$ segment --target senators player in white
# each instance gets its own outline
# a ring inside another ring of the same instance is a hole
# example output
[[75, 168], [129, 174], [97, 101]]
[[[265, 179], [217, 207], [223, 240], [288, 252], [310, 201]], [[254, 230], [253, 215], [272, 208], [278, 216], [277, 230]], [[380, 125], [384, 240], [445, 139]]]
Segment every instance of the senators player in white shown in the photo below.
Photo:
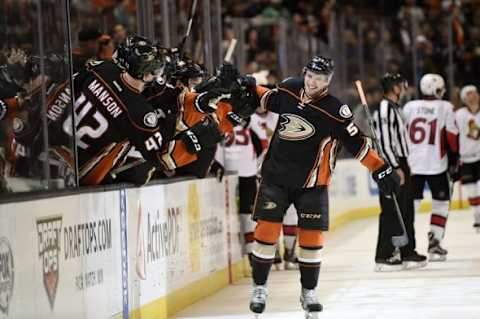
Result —
[[[446, 261], [447, 251], [440, 246], [445, 233], [445, 228], [449, 212], [450, 190], [449, 178], [447, 172], [449, 161], [454, 160], [458, 151], [458, 132], [455, 121], [453, 106], [450, 102], [442, 100], [445, 91], [445, 82], [439, 74], [425, 74], [420, 80], [420, 89], [424, 99], [410, 101], [404, 107], [405, 122], [408, 128], [409, 153], [408, 162], [411, 169], [413, 194], [415, 201], [415, 210], [418, 211], [423, 195], [424, 186], [427, 182], [432, 192], [432, 209], [430, 226], [428, 251], [430, 261]], [[448, 159], [447, 152], [454, 155]]]
[[244, 236], [245, 252], [250, 257], [252, 251], [254, 239], [253, 234], [256, 224], [252, 219], [252, 211], [257, 189], [257, 183], [256, 179], [257, 171], [257, 154], [252, 139], [252, 133], [248, 124], [246, 127], [239, 125], [234, 127], [232, 133], [227, 134], [224, 151], [225, 157], [224, 165], [226, 170], [230, 170], [237, 171], [239, 178], [239, 210], [242, 232]]
[[465, 106], [456, 111], [455, 118], [459, 131], [459, 148], [461, 167], [460, 166], [461, 181], [467, 192], [468, 200], [470, 205], [474, 211], [474, 227], [480, 234], [480, 114], [479, 95], [477, 89], [474, 85], [468, 85], [463, 87], [460, 93], [461, 100]]

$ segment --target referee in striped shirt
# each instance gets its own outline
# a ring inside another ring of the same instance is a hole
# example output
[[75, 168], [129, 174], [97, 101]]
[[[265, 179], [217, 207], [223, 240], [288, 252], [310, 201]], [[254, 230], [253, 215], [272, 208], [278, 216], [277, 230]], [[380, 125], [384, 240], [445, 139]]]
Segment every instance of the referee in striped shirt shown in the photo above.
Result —
[[380, 192], [380, 201], [381, 211], [379, 219], [379, 230], [375, 260], [376, 264], [375, 271], [394, 271], [403, 269], [407, 265], [412, 268], [425, 262], [426, 257], [418, 254], [415, 250], [414, 215], [414, 204], [410, 180], [410, 170], [407, 162], [408, 150], [406, 130], [402, 117], [402, 112], [398, 104], [400, 99], [407, 87], [406, 80], [399, 74], [386, 73], [383, 77], [381, 82], [384, 94], [374, 118], [381, 151], [386, 159], [400, 177], [400, 190], [397, 197], [406, 228], [409, 241], [408, 245], [400, 249], [400, 256], [392, 244], [390, 237], [401, 234], [401, 229], [392, 199], [386, 197]]

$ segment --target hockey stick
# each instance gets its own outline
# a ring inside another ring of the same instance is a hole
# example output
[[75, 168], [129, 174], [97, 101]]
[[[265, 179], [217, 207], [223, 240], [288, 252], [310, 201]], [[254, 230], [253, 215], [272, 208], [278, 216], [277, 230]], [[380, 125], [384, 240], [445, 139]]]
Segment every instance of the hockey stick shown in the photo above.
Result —
[[236, 38], [232, 38], [232, 40], [231, 40], [228, 48], [225, 55], [224, 60], [226, 62], [231, 62], [231, 59], [237, 43], [237, 39]]
[[[373, 119], [369, 110], [362, 84], [360, 80], [355, 81], [355, 85], [363, 107], [367, 116], [368, 121], [372, 139], [374, 143], [375, 147], [382, 157], [385, 158], [381, 148], [379, 147], [378, 138], [375, 131]], [[396, 194], [392, 192], [392, 199], [394, 203], [395, 210], [402, 230], [402, 234], [398, 236], [392, 236], [391, 240], [393, 245], [398, 248], [401, 247], [406, 246], [409, 242], [406, 229], [399, 205], [397, 199]]]
[[183, 54], [183, 49], [187, 39], [191, 31], [191, 28], [193, 23], [193, 19], [195, 15], [197, 4], [197, 0], [193, 0], [192, 4], [191, 5], [189, 14], [187, 27], [186, 32], [181, 41], [178, 47], [180, 54]]

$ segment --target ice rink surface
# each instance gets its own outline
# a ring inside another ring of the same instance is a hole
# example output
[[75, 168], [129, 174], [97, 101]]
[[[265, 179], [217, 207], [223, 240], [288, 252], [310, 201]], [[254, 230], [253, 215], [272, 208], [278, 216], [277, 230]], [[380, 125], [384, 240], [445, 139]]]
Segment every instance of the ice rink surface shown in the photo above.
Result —
[[[480, 319], [480, 234], [476, 234], [473, 229], [473, 213], [469, 210], [451, 212], [447, 225], [446, 238], [443, 245], [449, 252], [447, 262], [429, 263], [427, 267], [422, 269], [387, 273], [373, 273], [378, 221], [377, 217], [354, 221], [326, 236], [324, 255], [318, 290], [319, 300], [324, 304], [324, 310], [318, 318], [333, 319], [403, 319], [407, 318], [420, 319], [428, 318], [443, 319]], [[254, 318], [248, 309], [251, 286], [251, 278], [245, 278], [239, 282], [220, 291], [214, 295], [191, 306], [176, 316], [177, 319], [227, 319]], [[299, 272], [295, 271], [272, 271], [269, 280], [269, 296], [265, 313], [260, 317], [266, 319], [282, 319], [305, 318], [299, 303]], [[416, 221], [417, 252], [426, 254], [429, 214], [419, 214]]]

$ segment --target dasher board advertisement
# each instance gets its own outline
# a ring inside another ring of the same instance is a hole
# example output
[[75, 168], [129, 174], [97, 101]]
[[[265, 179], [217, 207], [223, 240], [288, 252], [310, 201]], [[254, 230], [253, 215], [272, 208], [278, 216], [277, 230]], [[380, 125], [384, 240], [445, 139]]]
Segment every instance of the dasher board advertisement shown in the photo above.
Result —
[[236, 177], [227, 176], [230, 181], [229, 192], [226, 191], [226, 183], [210, 179], [195, 180], [128, 190], [129, 206], [129, 243], [131, 292], [132, 308], [137, 308], [154, 301], [193, 282], [207, 277], [213, 273], [227, 268], [229, 255], [237, 261], [241, 258], [238, 234], [233, 234], [229, 249], [227, 238], [227, 219], [233, 224], [230, 228], [239, 233], [238, 219], [226, 215], [226, 199], [232, 207], [231, 214], [236, 214], [235, 193]]
[[83, 194], [0, 205], [0, 300], [0, 318], [24, 319], [37, 318], [108, 318], [122, 311], [120, 236], [119, 223], [119, 191], [101, 193]]

